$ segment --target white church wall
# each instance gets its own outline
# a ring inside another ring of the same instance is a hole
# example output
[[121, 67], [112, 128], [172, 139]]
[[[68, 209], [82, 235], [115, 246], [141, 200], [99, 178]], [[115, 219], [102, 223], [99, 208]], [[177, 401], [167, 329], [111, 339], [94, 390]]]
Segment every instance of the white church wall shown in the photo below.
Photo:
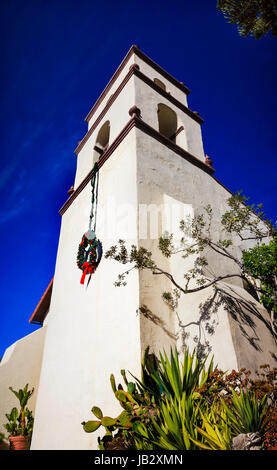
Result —
[[157, 71], [154, 69], [142, 59], [136, 55], [134, 60], [137, 65], [139, 65], [140, 71], [144, 73], [146, 76], [154, 81], [154, 79], [159, 79], [165, 86], [165, 90], [169, 93], [180, 102], [184, 105], [187, 106], [187, 97], [186, 93], [181, 90], [177, 87], [170, 81]]
[[[163, 103], [170, 108], [176, 113], [178, 120], [178, 126], [183, 125], [184, 129], [180, 134], [177, 144], [181, 144], [183, 148], [201, 160], [204, 161], [204, 152], [200, 124], [185, 113], [143, 82], [137, 77], [135, 77], [135, 99], [136, 105], [141, 111], [141, 116], [144, 121], [152, 127], [157, 130], [159, 129], [158, 120], [158, 104]], [[181, 137], [184, 132], [185, 138]]]
[[[275, 347], [269, 327], [269, 315], [258, 302], [243, 289], [241, 278], [234, 277], [218, 284], [216, 293], [212, 288], [191, 294], [182, 295], [179, 301], [178, 316], [165, 307], [160, 295], [165, 291], [172, 291], [173, 287], [162, 275], [154, 276], [143, 270], [140, 274], [140, 305], [147, 306], [151, 313], [141, 318], [142, 346], [151, 343], [156, 353], [162, 344], [168, 348], [172, 343], [172, 333], [176, 335], [177, 343], [179, 350], [184, 346], [184, 333], [189, 334], [186, 340], [190, 347], [195, 347], [199, 338], [206, 347], [205, 352], [211, 352], [221, 368], [230, 370], [251, 365], [252, 369], [258, 367], [266, 356], [268, 363], [273, 364]], [[178, 156], [171, 150], [138, 130], [137, 135], [138, 169], [138, 196], [139, 204], [151, 204], [154, 212], [156, 207], [160, 207], [161, 215], [170, 214], [178, 207], [183, 207], [183, 213], [191, 211], [192, 215], [201, 213], [207, 204], [211, 204], [215, 225], [219, 226], [222, 213], [228, 209], [227, 203], [230, 193], [207, 173]], [[166, 271], [172, 273], [179, 285], [184, 287], [184, 273], [193, 267], [195, 260], [191, 257], [184, 261], [180, 254], [166, 260], [158, 249], [158, 237], [163, 234], [161, 222], [158, 232], [151, 240], [140, 237], [139, 243], [151, 251], [156, 264]], [[217, 274], [238, 274], [238, 267], [231, 261], [224, 257], [220, 257], [211, 251], [207, 255], [210, 271]], [[236, 256], [241, 256], [241, 249], [238, 240], [234, 240], [235, 244], [233, 251]], [[211, 234], [215, 237], [220, 236], [212, 226]], [[192, 324], [188, 329], [180, 328], [179, 321], [183, 325]], [[200, 313], [202, 319], [199, 325]], [[189, 287], [196, 287], [192, 283]], [[161, 321], [157, 321], [157, 315]]]
[[181, 90], [169, 80], [160, 73], [154, 69], [141, 58], [134, 53], [129, 58], [114, 81], [107, 91], [105, 95], [91, 117], [88, 121], [88, 129], [90, 129], [94, 122], [103, 110], [110, 99], [127, 74], [130, 68], [133, 64], [137, 64], [141, 72], [143, 73], [149, 78], [154, 81], [156, 79], [160, 80], [165, 86], [166, 91], [169, 93], [181, 103], [186, 106], [188, 106], [187, 101], [187, 97], [186, 93]]
[[[151, 238], [146, 239], [140, 238], [140, 245], [145, 247], [153, 253], [153, 257], [158, 266], [165, 271], [173, 273], [180, 285], [184, 286], [184, 273], [193, 266], [194, 260], [191, 258], [185, 261], [177, 255], [169, 260], [164, 257], [158, 248], [158, 239], [164, 232], [164, 227], [170, 233], [175, 231], [178, 221], [174, 219], [174, 210], [179, 220], [189, 213], [194, 214], [195, 208], [199, 208], [202, 201], [201, 191], [208, 191], [205, 204], [213, 197], [215, 190], [219, 192], [218, 197], [221, 199], [226, 197], [226, 193], [221, 186], [215, 184], [218, 188], [214, 188], [212, 194], [207, 182], [211, 177], [176, 154], [165, 146], [138, 130], [137, 136], [139, 204], [147, 204], [152, 205], [154, 213], [155, 207], [161, 207], [159, 229]], [[162, 292], [172, 292], [172, 284], [163, 276], [154, 276], [150, 273], [144, 271], [140, 272], [140, 284], [141, 290], [140, 301], [141, 305], [147, 306], [147, 316], [141, 315], [141, 330], [143, 348], [150, 342], [156, 352], [175, 344], [178, 337], [180, 336], [176, 314], [167, 307], [161, 297]], [[195, 316], [199, 315], [199, 305], [206, 294], [196, 294], [180, 300], [180, 320], [185, 323], [195, 321]], [[225, 350], [229, 348], [228, 359], [228, 365], [236, 367], [236, 357], [233, 346], [230, 331], [226, 326], [227, 318], [225, 314], [218, 330], [219, 338], [221, 329], [226, 332], [224, 339]], [[171, 219], [169, 224], [162, 227], [162, 216]], [[216, 214], [219, 209], [213, 204]], [[185, 318], [182, 318], [182, 312], [186, 312]], [[199, 185], [195, 182], [199, 178]], [[169, 177], [171, 173], [175, 178]], [[175, 227], [171, 223], [175, 221]], [[194, 189], [199, 187], [199, 191]], [[176, 342], [180, 347], [180, 342]]]
[[10, 412], [13, 407], [19, 408], [19, 403], [16, 397], [9, 389], [10, 385], [15, 390], [23, 389], [26, 384], [29, 384], [29, 390], [34, 387], [34, 392], [26, 406], [34, 413], [38, 389], [41, 368], [42, 358], [46, 327], [42, 327], [17, 341], [7, 348], [0, 364], [0, 432], [4, 433], [7, 438], [7, 432], [2, 425], [7, 422], [5, 414]]
[[90, 129], [93, 124], [105, 107], [107, 103], [111, 97], [117, 89], [120, 84], [125, 77], [129, 70], [129, 69], [134, 62], [134, 54], [132, 54], [118, 75], [118, 77], [116, 78], [107, 92], [106, 96], [103, 98], [101, 102], [97, 108], [93, 113], [92, 117], [89, 119], [88, 124], [88, 129]]
[[[83, 234], [87, 229], [90, 210], [91, 188], [89, 183], [63, 215], [48, 325], [40, 384], [36, 409], [36, 419], [31, 449], [90, 449], [96, 447], [96, 434], [88, 434], [84, 432], [80, 423], [91, 418], [91, 407], [96, 404], [107, 414], [115, 415], [118, 407], [109, 383], [110, 373], [114, 373], [117, 381], [120, 377], [120, 369], [126, 368], [139, 376], [139, 370], [141, 353], [139, 331], [139, 319], [136, 313], [139, 292], [138, 273], [134, 271], [129, 275], [128, 287], [122, 291], [113, 285], [121, 268], [117, 263], [103, 258], [96, 272], [92, 276], [89, 284], [80, 285], [81, 272], [76, 265], [76, 257], [79, 243]], [[106, 210], [98, 208], [97, 235], [102, 242], [104, 251], [117, 242], [118, 235], [112, 226], [119, 224], [120, 234], [124, 225], [124, 211], [134, 211], [136, 217], [137, 196], [136, 183], [136, 157], [134, 131], [131, 131], [104, 166], [100, 168], [99, 181], [99, 204], [107, 204]], [[137, 243], [136, 228], [127, 243]], [[111, 227], [104, 212], [109, 209], [115, 207], [110, 216]], [[50, 431], [48, 423], [52, 423]]]
[[128, 111], [135, 104], [134, 83], [134, 77], [132, 77], [125, 86], [105, 115], [101, 120], [93, 132], [80, 151], [77, 156], [77, 168], [75, 177], [74, 188], [78, 186], [86, 176], [93, 166], [94, 147], [95, 145], [98, 133], [102, 126], [106, 121], [110, 121], [110, 132], [109, 143], [110, 145], [126, 124], [130, 118]]

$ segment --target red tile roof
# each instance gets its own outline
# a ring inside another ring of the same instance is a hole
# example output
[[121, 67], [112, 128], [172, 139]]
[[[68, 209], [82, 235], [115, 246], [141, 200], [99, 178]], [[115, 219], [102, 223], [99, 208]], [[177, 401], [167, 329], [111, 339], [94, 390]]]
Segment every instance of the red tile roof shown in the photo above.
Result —
[[43, 324], [43, 322], [48, 312], [50, 304], [52, 292], [53, 280], [55, 278], [52, 278], [48, 286], [40, 300], [37, 306], [29, 320], [29, 323], [38, 324]]

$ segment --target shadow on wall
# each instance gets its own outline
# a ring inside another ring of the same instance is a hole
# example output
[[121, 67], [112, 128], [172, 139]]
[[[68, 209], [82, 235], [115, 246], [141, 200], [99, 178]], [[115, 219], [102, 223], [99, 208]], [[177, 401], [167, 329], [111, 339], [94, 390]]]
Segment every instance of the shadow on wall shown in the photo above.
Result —
[[10, 446], [7, 441], [2, 440], [1, 442], [0, 440], [0, 451], [5, 450], [10, 450]]
[[[232, 321], [236, 328], [239, 328], [241, 337], [247, 340], [248, 344], [257, 352], [267, 353], [275, 362], [277, 360], [276, 351], [276, 338], [273, 336], [269, 313], [258, 303], [249, 301], [242, 297], [236, 292], [226, 292], [219, 288], [219, 294], [221, 298], [221, 301], [225, 309], [229, 314]], [[269, 351], [272, 346], [275, 350]], [[229, 291], [233, 291], [230, 287]]]
[[208, 354], [212, 352], [212, 347], [209, 341], [209, 336], [215, 335], [219, 317], [218, 317], [220, 309], [222, 315], [222, 308], [228, 313], [229, 317], [232, 336], [236, 351], [239, 368], [244, 367], [249, 369], [254, 373], [254, 366], [256, 370], [263, 363], [266, 356], [271, 364], [277, 360], [276, 351], [276, 343], [272, 331], [269, 316], [264, 308], [255, 301], [249, 300], [242, 296], [239, 292], [228, 285], [228, 287], [214, 287], [213, 292], [206, 300], [199, 305], [199, 319], [186, 324], [182, 323], [177, 311], [175, 310], [179, 327], [179, 331], [178, 335], [174, 335], [157, 315], [152, 312], [144, 305], [139, 310], [140, 314], [151, 321], [160, 328], [172, 339], [177, 340], [178, 336], [181, 337], [182, 348], [187, 347], [188, 339], [191, 334], [187, 329], [194, 324], [198, 329], [198, 334], [192, 338], [195, 345], [196, 352], [199, 359], [203, 359]]
[[171, 332], [164, 321], [157, 315], [152, 312], [146, 305], [144, 305], [138, 309], [138, 312], [145, 318], [149, 320], [156, 325], [162, 329], [170, 339], [177, 340], [177, 335]]
[[276, 353], [276, 343], [272, 331], [269, 316], [266, 311], [261, 305], [254, 301], [248, 300], [240, 294], [229, 285], [228, 287], [214, 287], [213, 295], [204, 302], [199, 305], [199, 320], [186, 325], [182, 324], [179, 320], [179, 325], [182, 331], [184, 345], [189, 335], [185, 329], [192, 324], [197, 325], [199, 333], [194, 339], [196, 346], [198, 357], [202, 357], [211, 352], [211, 346], [206, 336], [215, 334], [217, 319], [217, 315], [221, 306], [228, 313], [230, 321], [230, 326], [238, 360], [239, 368], [246, 367], [253, 370], [254, 363], [257, 369], [260, 364], [258, 358], [267, 356], [272, 362], [277, 360]]

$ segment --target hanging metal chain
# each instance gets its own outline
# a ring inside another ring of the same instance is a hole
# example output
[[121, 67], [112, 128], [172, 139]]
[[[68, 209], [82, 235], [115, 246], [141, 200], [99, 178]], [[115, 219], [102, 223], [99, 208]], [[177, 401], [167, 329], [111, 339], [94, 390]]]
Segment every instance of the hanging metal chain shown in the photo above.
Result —
[[91, 180], [92, 191], [91, 204], [91, 209], [89, 221], [89, 230], [91, 230], [92, 222], [94, 218], [94, 231], [95, 233], [96, 225], [97, 204], [98, 198], [98, 190], [99, 174], [99, 170], [97, 162], [96, 161], [93, 168], [93, 172]]

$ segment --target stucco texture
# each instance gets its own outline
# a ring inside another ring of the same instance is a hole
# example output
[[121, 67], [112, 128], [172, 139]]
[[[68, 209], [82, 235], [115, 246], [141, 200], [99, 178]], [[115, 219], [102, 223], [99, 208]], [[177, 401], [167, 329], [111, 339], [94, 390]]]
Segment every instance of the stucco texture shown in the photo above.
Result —
[[29, 390], [34, 388], [34, 392], [26, 406], [34, 413], [39, 383], [42, 358], [46, 326], [13, 343], [5, 352], [0, 365], [0, 430], [7, 438], [7, 432], [3, 426], [7, 421], [5, 414], [10, 412], [13, 407], [19, 408], [19, 403], [16, 397], [9, 389], [10, 385], [15, 390], [23, 389], [26, 384], [29, 384]]

